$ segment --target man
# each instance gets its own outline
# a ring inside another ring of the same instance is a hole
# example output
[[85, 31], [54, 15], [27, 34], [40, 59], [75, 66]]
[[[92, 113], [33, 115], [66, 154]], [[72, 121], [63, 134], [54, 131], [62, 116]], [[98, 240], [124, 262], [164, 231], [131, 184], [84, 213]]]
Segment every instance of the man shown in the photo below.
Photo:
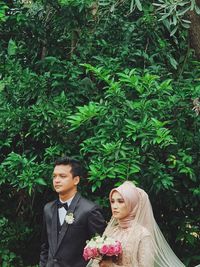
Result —
[[106, 225], [105, 221], [98, 206], [94, 203], [82, 197], [77, 191], [77, 186], [82, 175], [82, 169], [79, 161], [65, 157], [57, 160], [55, 163], [53, 174], [53, 186], [58, 195], [59, 199], [46, 204], [44, 208], [44, 219], [42, 235], [42, 240], [39, 267], [83, 267], [87, 264], [84, 260], [82, 254], [87, 241], [97, 234], [102, 234]]

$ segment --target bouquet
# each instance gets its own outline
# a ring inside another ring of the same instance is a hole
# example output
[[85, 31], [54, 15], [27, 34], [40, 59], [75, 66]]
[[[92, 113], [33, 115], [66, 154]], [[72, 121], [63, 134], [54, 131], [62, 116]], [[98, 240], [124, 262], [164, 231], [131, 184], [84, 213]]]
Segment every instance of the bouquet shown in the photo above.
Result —
[[105, 237], [95, 236], [89, 241], [87, 241], [87, 244], [85, 248], [84, 249], [83, 256], [85, 260], [96, 259], [94, 258], [99, 258], [99, 257], [103, 259], [107, 257], [111, 257], [113, 256], [118, 257], [122, 252], [122, 247], [120, 242], [113, 239], [109, 237], [103, 236]]

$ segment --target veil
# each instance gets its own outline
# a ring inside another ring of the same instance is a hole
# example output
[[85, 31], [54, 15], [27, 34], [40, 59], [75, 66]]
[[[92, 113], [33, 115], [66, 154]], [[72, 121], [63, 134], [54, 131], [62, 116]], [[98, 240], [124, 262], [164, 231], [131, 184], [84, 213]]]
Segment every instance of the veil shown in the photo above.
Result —
[[[152, 246], [151, 251], [149, 255], [151, 259], [148, 267], [186, 267], [175, 254], [163, 235], [154, 217], [152, 207], [147, 193], [143, 190], [137, 187], [130, 181], [125, 181], [122, 185], [115, 189], [123, 195], [123, 193], [125, 194], [127, 190], [134, 195], [136, 191], [138, 195], [138, 199], [136, 207], [135, 217], [132, 221], [132, 226], [134, 230], [134, 225], [140, 225], [147, 229], [151, 236], [152, 242]], [[108, 225], [108, 232], [109, 228], [117, 224], [117, 220], [112, 217]], [[196, 266], [196, 267], [200, 267], [200, 264]], [[112, 193], [113, 189], [111, 192]]]

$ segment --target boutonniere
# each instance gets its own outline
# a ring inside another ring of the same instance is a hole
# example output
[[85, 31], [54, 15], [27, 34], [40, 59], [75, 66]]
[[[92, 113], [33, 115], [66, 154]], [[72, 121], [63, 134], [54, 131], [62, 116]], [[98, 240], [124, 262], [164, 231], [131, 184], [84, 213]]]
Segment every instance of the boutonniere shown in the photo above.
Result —
[[65, 218], [66, 223], [68, 224], [72, 224], [74, 221], [75, 220], [74, 217], [73, 213], [68, 213]]

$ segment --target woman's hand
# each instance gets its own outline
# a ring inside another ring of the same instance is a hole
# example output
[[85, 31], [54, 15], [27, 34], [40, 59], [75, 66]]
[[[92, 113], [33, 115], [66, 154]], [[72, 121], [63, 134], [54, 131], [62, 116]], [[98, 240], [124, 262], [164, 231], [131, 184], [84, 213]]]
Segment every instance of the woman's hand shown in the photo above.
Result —
[[111, 267], [112, 265], [112, 260], [111, 259], [109, 260], [102, 260], [99, 264], [100, 267]]

